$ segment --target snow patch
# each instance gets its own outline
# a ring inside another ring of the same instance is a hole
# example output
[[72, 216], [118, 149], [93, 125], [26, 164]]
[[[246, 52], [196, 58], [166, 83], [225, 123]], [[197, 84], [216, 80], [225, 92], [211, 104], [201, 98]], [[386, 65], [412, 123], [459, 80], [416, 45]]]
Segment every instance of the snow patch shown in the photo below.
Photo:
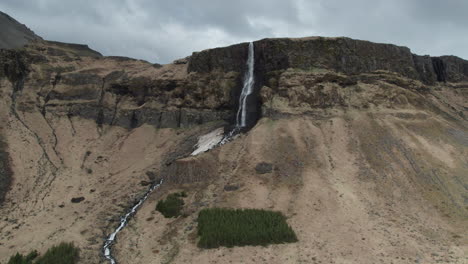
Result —
[[222, 127], [212, 131], [211, 132], [200, 137], [199, 136], [198, 142], [196, 146], [196, 150], [191, 153], [192, 156], [194, 156], [207, 151], [215, 147], [223, 140], [224, 134], [224, 128]]

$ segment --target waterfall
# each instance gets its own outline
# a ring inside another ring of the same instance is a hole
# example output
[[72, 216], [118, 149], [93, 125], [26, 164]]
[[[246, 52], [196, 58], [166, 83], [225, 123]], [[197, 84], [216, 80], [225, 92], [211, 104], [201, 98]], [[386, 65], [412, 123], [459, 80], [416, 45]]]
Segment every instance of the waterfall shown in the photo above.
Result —
[[191, 155], [194, 156], [207, 151], [217, 146], [223, 145], [228, 142], [232, 140], [236, 135], [240, 133], [242, 129], [248, 126], [247, 122], [248, 104], [248, 97], [253, 93], [254, 89], [254, 43], [250, 41], [248, 49], [248, 57], [246, 63], [247, 67], [244, 78], [242, 91], [239, 97], [239, 104], [236, 116], [236, 123], [233, 129], [227, 133], [222, 136], [224, 130], [220, 131], [218, 129], [200, 137], [195, 149]]
[[249, 44], [247, 64], [247, 70], [245, 74], [243, 86], [241, 94], [239, 98], [239, 105], [236, 117], [236, 128], [240, 129], [241, 128], [246, 127], [247, 111], [247, 99], [249, 95], [253, 92], [254, 86], [254, 46], [252, 41]]
[[236, 124], [234, 128], [228, 133], [222, 139], [217, 145], [223, 145], [233, 139], [233, 137], [237, 135], [241, 130], [247, 126], [247, 100], [249, 95], [251, 95], [254, 89], [254, 45], [251, 41], [248, 48], [247, 69], [244, 78], [243, 88], [239, 97], [239, 103], [238, 110], [236, 116]]

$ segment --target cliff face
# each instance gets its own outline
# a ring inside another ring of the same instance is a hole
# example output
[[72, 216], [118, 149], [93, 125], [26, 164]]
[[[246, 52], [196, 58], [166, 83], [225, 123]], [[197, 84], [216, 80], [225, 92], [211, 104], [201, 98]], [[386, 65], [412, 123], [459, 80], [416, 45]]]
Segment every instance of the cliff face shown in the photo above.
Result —
[[[145, 123], [161, 128], [188, 127], [214, 121], [232, 121], [236, 111], [244, 73], [246, 69], [247, 47], [246, 43], [194, 53], [188, 60], [181, 60], [176, 63], [162, 66], [128, 58], [114, 57], [105, 57], [83, 45], [41, 41], [35, 43], [20, 51], [3, 50], [1, 54], [0, 75], [7, 78], [12, 85], [11, 96], [15, 106], [22, 110], [59, 113], [70, 116], [79, 116], [95, 120], [98, 125], [116, 125], [133, 129]], [[321, 78], [351, 86], [360, 81], [371, 82], [369, 75], [385, 72], [409, 80], [419, 81], [419, 85], [413, 82], [410, 86], [424, 89], [439, 82], [468, 82], [468, 62], [454, 56], [434, 57], [413, 55], [408, 48], [387, 44], [380, 44], [345, 38], [324, 38], [316, 37], [300, 39], [266, 39], [255, 42], [255, 92], [249, 99], [249, 125], [253, 126], [261, 116], [268, 96], [281, 96], [279, 82], [282, 74], [291, 75], [291, 71], [301, 72], [301, 78], [316, 78], [318, 71], [329, 71], [330, 75]], [[306, 93], [317, 93], [318, 85], [306, 84]], [[335, 104], [336, 98], [329, 102], [325, 99], [311, 99], [307, 96], [299, 100], [326, 100], [319, 105]]]
[[11, 97], [13, 107], [25, 111], [34, 111], [71, 116], [79, 116], [94, 120], [100, 125], [116, 125], [128, 128], [135, 128], [145, 123], [160, 128], [188, 127], [214, 121], [228, 119], [233, 109], [231, 94], [240, 83], [239, 74], [218, 72], [187, 75], [186, 64], [176, 64], [160, 66], [137, 60], [119, 57], [105, 57], [83, 45], [75, 45], [53, 42], [38, 42], [20, 51], [1, 50], [0, 76], [10, 81], [11, 88], [5, 87], [4, 94]]
[[[299, 39], [265, 39], [254, 42], [255, 46], [256, 77], [260, 77], [269, 72], [294, 68], [303, 70], [326, 69], [346, 74], [357, 74], [383, 70], [398, 73], [405, 77], [421, 81], [427, 84], [433, 84], [437, 81], [446, 81], [451, 82], [468, 81], [468, 61], [453, 56], [431, 57], [412, 54], [409, 48], [388, 44], [382, 44], [346, 38], [332, 38], [312, 37]], [[241, 72], [245, 69], [243, 65], [246, 54], [247, 44], [239, 44], [233, 46], [203, 51], [192, 55], [188, 68], [189, 72], [208, 72], [218, 68], [224, 71], [237, 71]]]
[[[428, 91], [430, 86], [436, 86], [440, 83], [461, 83], [468, 82], [468, 61], [454, 56], [431, 57], [412, 54], [409, 48], [388, 44], [382, 44], [346, 38], [333, 38], [312, 37], [297, 39], [265, 39], [254, 42], [255, 48], [255, 92], [249, 99], [250, 112], [248, 119], [251, 127], [261, 116], [266, 114], [265, 103], [271, 102], [273, 97], [281, 97], [283, 101], [288, 101], [288, 107], [296, 108], [300, 105], [309, 105], [313, 109], [339, 105], [344, 106], [352, 106], [340, 93], [345, 90], [336, 88], [325, 89], [321, 83], [339, 84], [338, 87], [344, 87], [359, 86], [359, 83], [375, 83], [386, 79], [389, 84], [399, 84], [404, 88], [410, 90]], [[244, 73], [246, 68], [245, 62], [247, 55], [247, 42], [227, 47], [212, 49], [194, 53], [189, 60], [188, 73], [207, 73], [215, 71]], [[380, 99], [368, 98], [359, 103], [365, 106], [379, 103]], [[238, 95], [241, 91], [239, 86], [234, 90], [233, 95]], [[293, 86], [297, 86], [301, 90], [297, 92]], [[233, 101], [233, 106], [237, 109], [237, 102]]]

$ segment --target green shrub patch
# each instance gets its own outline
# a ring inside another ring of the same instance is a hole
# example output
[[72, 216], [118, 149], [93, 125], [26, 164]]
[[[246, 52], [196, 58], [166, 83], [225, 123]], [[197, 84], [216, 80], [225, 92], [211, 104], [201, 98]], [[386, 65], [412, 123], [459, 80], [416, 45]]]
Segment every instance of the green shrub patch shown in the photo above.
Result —
[[37, 251], [32, 251], [32, 252], [25, 256], [19, 253], [11, 257], [7, 263], [8, 264], [30, 264], [34, 263], [32, 262], [38, 255]]
[[183, 199], [180, 198], [183, 197], [187, 197], [187, 195], [184, 191], [180, 193], [173, 193], [167, 196], [166, 200], [161, 200], [157, 203], [156, 210], [160, 212], [167, 218], [177, 217], [180, 216], [184, 203]]
[[25, 256], [18, 253], [10, 258], [7, 264], [69, 264], [73, 264], [77, 263], [79, 256], [79, 249], [75, 247], [72, 243], [61, 243], [58, 245], [48, 249], [46, 253], [42, 256], [38, 257], [37, 251], [33, 251]]
[[271, 211], [255, 209], [237, 209], [215, 208], [201, 210], [198, 217], [198, 232], [199, 238], [198, 246], [202, 248], [216, 248], [222, 246], [231, 247], [235, 246], [260, 245], [265, 246], [269, 244], [291, 243], [298, 241], [296, 235], [290, 226], [286, 223], [286, 218], [282, 213]]
[[77, 263], [79, 255], [79, 249], [75, 247], [72, 243], [60, 243], [60, 244], [49, 249], [47, 251], [44, 255], [39, 258], [35, 264], [72, 264]]

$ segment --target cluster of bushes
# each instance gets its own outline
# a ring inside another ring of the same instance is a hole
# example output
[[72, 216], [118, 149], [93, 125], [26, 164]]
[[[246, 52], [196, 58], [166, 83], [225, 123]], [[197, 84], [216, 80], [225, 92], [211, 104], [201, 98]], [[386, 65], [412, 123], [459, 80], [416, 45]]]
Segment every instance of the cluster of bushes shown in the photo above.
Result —
[[10, 258], [7, 264], [29, 264], [33, 263], [32, 261], [38, 256], [38, 252], [35, 250], [25, 256], [21, 254], [18, 253]]
[[297, 242], [298, 241], [296, 235], [290, 226], [286, 223], [286, 218], [282, 213], [271, 211], [255, 209], [236, 209], [214, 208], [210, 208], [201, 210], [198, 217], [198, 234], [200, 238], [198, 246], [202, 248], [214, 248], [222, 246], [231, 247], [235, 246], [258, 245], [262, 245]]
[[157, 203], [156, 210], [160, 212], [167, 218], [177, 217], [181, 215], [181, 211], [183, 208], [184, 204], [183, 197], [187, 197], [187, 195], [184, 191], [179, 193], [173, 193], [167, 196], [165, 200], [161, 200]]
[[72, 264], [77, 263], [79, 256], [79, 249], [71, 243], [60, 243], [60, 244], [49, 249], [47, 251], [43, 256], [39, 256], [39, 254], [35, 250], [25, 256], [18, 253], [10, 258], [7, 264], [68, 264]]

